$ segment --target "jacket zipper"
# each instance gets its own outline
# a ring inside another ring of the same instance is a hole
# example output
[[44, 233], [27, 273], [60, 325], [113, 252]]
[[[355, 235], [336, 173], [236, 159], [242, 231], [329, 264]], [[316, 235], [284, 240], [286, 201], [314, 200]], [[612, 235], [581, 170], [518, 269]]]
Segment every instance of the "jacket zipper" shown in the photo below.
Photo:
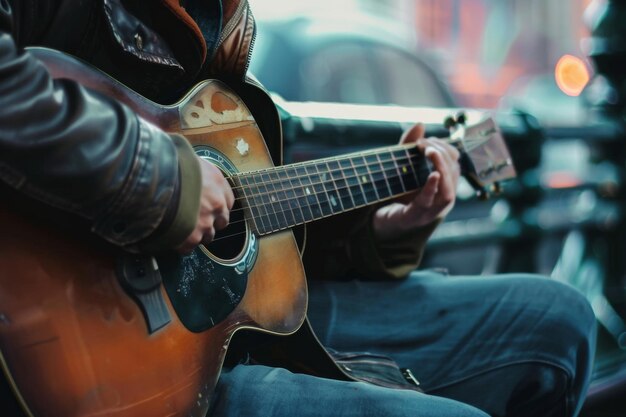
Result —
[[[247, 0], [242, 0], [238, 5], [232, 17], [224, 27], [215, 50], [216, 51], [220, 48], [223, 43], [232, 33], [237, 25], [249, 3]], [[246, 60], [243, 73], [245, 75], [249, 68], [256, 39], [257, 31], [255, 23], [255, 19], [251, 10], [248, 6], [248, 14], [252, 24], [253, 31], [248, 48]]]
[[245, 7], [249, 2], [246, 0], [242, 0], [238, 5], [233, 15], [229, 21], [223, 29], [216, 50], [217, 50], [228, 36], [230, 36], [240, 19], [243, 13]]
[[369, 359], [374, 359], [374, 360], [378, 359], [389, 362], [393, 361], [392, 359], [386, 356], [378, 354], [361, 352], [340, 352], [332, 350], [330, 352], [333, 357], [339, 360], [360, 358]]
[[396, 369], [400, 369], [390, 361], [386, 361], [382, 360], [381, 361], [371, 360], [362, 360], [364, 359], [356, 360], [336, 359], [336, 361], [343, 364], [347, 365], [355, 363], [367, 364], [380, 365], [385, 366]]
[[257, 34], [257, 30], [254, 17], [251, 10], [249, 9], [248, 11], [249, 15], [249, 19], [253, 20], [252, 21], [253, 32], [252, 35], [248, 49], [246, 63], [244, 67], [244, 74], [246, 74], [249, 68], [256, 39]]

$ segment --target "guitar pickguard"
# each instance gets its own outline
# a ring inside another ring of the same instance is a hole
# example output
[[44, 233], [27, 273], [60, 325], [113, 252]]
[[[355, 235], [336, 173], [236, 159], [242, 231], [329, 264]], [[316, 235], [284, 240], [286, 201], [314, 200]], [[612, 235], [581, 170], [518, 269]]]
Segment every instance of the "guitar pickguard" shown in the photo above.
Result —
[[[172, 254], [158, 258], [164, 285], [175, 311], [185, 327], [194, 332], [199, 332], [209, 329], [224, 320], [237, 306], [243, 298], [247, 285], [249, 272], [253, 268], [257, 255], [259, 246], [256, 236], [246, 225], [244, 232], [229, 232], [228, 228], [224, 230], [225, 235], [244, 233], [241, 251], [231, 259], [220, 258], [203, 245], [198, 246], [190, 255], [182, 256]], [[209, 161], [217, 166], [228, 176], [238, 172], [233, 163], [219, 151], [207, 146], [196, 146], [195, 151], [198, 156]], [[231, 219], [231, 223], [246, 221], [243, 219], [237, 220]], [[219, 233], [215, 239], [221, 238]]]
[[234, 266], [221, 264], [212, 259], [197, 247], [190, 255], [182, 257], [172, 257], [158, 259], [163, 279], [163, 283], [176, 313], [178, 317], [187, 329], [194, 332], [200, 332], [208, 329], [224, 320], [236, 307], [243, 297], [248, 281], [248, 270], [241, 271]]

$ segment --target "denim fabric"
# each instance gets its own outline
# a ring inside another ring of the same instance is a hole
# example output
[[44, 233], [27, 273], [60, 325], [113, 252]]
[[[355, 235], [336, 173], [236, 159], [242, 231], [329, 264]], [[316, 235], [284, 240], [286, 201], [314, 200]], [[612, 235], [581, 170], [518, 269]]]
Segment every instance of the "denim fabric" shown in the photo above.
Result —
[[322, 416], [335, 417], [444, 417], [488, 417], [483, 412], [471, 406], [444, 398], [420, 393], [415, 391], [384, 388], [361, 382], [346, 382], [319, 378], [301, 374], [294, 374], [280, 368], [273, 368], [260, 365], [239, 365], [223, 373], [217, 386], [215, 403], [211, 416], [216, 417], [318, 417]]
[[392, 356], [401, 366], [411, 368], [427, 394], [374, 387], [366, 384], [327, 380], [258, 365], [238, 365], [221, 376], [216, 392], [213, 416], [470, 416], [515, 416], [525, 417], [572, 416], [578, 414], [590, 375], [596, 333], [594, 316], [586, 300], [572, 288], [548, 279], [525, 275], [486, 277], [450, 277], [432, 272], [420, 272], [401, 282], [310, 282], [309, 317], [323, 343], [338, 350], [367, 351]]

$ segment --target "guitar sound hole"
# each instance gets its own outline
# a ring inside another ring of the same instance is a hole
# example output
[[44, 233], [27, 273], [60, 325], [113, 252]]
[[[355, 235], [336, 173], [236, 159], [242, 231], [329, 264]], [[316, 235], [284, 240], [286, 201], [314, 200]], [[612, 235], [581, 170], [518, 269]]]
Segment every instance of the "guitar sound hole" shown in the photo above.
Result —
[[207, 250], [217, 257], [226, 260], [232, 260], [238, 257], [243, 251], [245, 247], [247, 234], [246, 224], [244, 215], [244, 211], [236, 195], [235, 203], [231, 211], [229, 225], [224, 229], [217, 232], [213, 241], [209, 244], [205, 246]]

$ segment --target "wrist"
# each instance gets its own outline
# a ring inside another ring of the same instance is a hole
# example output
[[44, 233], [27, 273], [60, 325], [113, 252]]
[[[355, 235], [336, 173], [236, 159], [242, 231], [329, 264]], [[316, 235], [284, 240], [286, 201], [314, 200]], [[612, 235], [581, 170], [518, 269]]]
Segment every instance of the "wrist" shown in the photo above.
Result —
[[381, 242], [386, 241], [420, 232], [422, 229], [431, 227], [432, 224], [436, 224], [441, 223], [453, 206], [451, 205], [440, 211], [436, 214], [423, 213], [423, 215], [413, 216], [406, 212], [408, 207], [400, 204], [393, 204], [391, 205], [382, 207], [375, 211], [371, 217], [371, 226], [373, 234], [376, 240]]

